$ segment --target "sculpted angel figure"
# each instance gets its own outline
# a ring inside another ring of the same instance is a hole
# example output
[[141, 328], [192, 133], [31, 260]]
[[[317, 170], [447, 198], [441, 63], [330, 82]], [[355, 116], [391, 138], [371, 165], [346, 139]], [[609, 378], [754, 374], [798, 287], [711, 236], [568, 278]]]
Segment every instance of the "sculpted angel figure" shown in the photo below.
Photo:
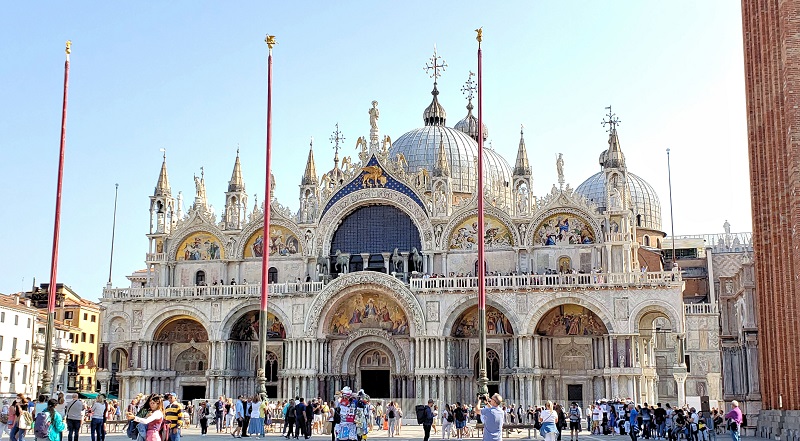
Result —
[[368, 112], [370, 116], [370, 123], [371, 129], [376, 130], [378, 129], [378, 125], [377, 125], [379, 117], [378, 102], [376, 101], [372, 101], [372, 107]]

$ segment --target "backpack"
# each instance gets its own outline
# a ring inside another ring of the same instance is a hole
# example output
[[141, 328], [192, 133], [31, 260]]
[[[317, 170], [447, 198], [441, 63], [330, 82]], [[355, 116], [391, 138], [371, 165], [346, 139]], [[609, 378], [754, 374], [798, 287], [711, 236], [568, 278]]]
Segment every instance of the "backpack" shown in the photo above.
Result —
[[570, 409], [569, 413], [569, 417], [571, 422], [579, 422], [580, 418], [579, 416], [578, 409], [576, 408], [574, 409]]
[[461, 407], [457, 407], [454, 411], [455, 417], [456, 420], [460, 421], [464, 421], [465, 419], [465, 417], [463, 409]]
[[418, 424], [423, 424], [426, 418], [426, 412], [425, 408], [428, 406], [424, 405], [416, 405], [415, 408], [416, 417]]
[[389, 410], [388, 414], [388, 418], [392, 419], [395, 418], [395, 414], [394, 410]]
[[49, 433], [51, 422], [49, 412], [45, 411], [40, 411], [37, 415], [35, 419], [34, 428], [34, 433], [37, 438], [49, 438]]
[[138, 423], [133, 420], [130, 420], [127, 425], [126, 432], [127, 436], [132, 440], [136, 440], [138, 437], [139, 432], [138, 427]]
[[447, 415], [446, 420], [451, 423], [454, 422], [454, 416], [452, 412], [448, 412]]

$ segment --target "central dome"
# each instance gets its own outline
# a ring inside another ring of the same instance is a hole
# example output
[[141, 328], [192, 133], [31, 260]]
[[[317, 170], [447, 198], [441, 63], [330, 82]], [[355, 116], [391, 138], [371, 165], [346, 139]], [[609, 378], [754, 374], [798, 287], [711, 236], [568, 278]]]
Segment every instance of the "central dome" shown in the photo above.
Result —
[[[407, 172], [414, 174], [425, 168], [430, 172], [435, 167], [439, 145], [443, 146], [449, 165], [453, 193], [473, 193], [477, 185], [477, 142], [464, 132], [444, 126], [429, 125], [407, 132], [394, 141], [390, 150], [391, 158], [401, 153], [408, 163]], [[511, 167], [505, 159], [493, 150], [484, 148], [484, 184], [493, 196], [510, 204]]]

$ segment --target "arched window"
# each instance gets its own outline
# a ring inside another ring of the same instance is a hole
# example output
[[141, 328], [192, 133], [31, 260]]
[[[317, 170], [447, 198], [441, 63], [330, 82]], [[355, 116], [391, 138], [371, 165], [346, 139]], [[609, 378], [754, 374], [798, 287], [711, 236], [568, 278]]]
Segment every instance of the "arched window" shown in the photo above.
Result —
[[278, 272], [277, 268], [273, 267], [268, 268], [268, 283], [278, 283]]
[[649, 236], [645, 235], [643, 237], [643, 244], [646, 246], [650, 246], [650, 240]]
[[201, 270], [200, 270], [196, 272], [195, 277], [195, 285], [198, 286], [205, 286], [205, 272]]
[[272, 352], [266, 352], [265, 367], [265, 376], [267, 382], [278, 382], [278, 358], [276, 354]]
[[642, 218], [641, 214], [637, 214], [636, 219], [637, 228], [642, 226], [641, 224]]
[[[491, 349], [487, 349], [487, 371], [486, 373], [490, 383], [498, 383], [500, 380], [500, 358], [496, 352]], [[479, 354], [476, 354], [474, 359], [475, 365], [475, 374], [476, 380], [479, 376]]]

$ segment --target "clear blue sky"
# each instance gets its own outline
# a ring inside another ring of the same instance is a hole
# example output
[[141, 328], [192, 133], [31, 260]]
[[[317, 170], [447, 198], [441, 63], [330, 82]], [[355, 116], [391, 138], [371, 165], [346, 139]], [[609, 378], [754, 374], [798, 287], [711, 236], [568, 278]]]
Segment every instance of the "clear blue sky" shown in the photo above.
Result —
[[727, 218], [736, 232], [751, 230], [740, 6], [736, 1], [606, 2], [464, 1], [452, 2], [262, 2], [16, 2], [6, 5], [0, 18], [0, 173], [4, 214], [0, 219], [6, 251], [0, 255], [0, 292], [14, 292], [49, 279], [59, 135], [64, 40], [73, 41], [58, 280], [90, 299], [98, 298], [107, 279], [115, 182], [120, 185], [113, 283], [127, 287], [125, 275], [144, 267], [149, 202], [161, 163], [160, 147], [166, 148], [173, 195], [183, 190], [187, 208], [194, 195], [192, 176], [205, 166], [208, 197], [220, 215], [238, 144], [248, 193], [263, 202], [267, 32], [277, 35], [274, 77], [274, 161], [279, 201], [295, 210], [310, 136], [314, 136], [318, 173], [331, 169], [333, 152], [328, 139], [337, 121], [346, 138], [344, 154], [353, 155], [356, 137], [368, 134], [370, 101], [379, 100], [381, 132], [395, 138], [422, 125], [422, 112], [430, 100], [431, 81], [422, 69], [435, 44], [449, 66], [438, 83], [450, 126], [467, 114], [460, 89], [470, 70], [476, 70], [474, 28], [484, 26], [484, 111], [492, 145], [513, 164], [522, 123], [534, 173], [535, 193], [545, 194], [556, 180], [555, 154], [564, 152], [566, 180], [574, 187], [599, 169], [597, 159], [608, 140], [600, 122], [609, 103], [622, 121], [619, 132], [629, 169], [650, 181], [660, 196], [666, 232], [670, 228], [665, 148], [671, 147], [676, 234], [717, 233]]

